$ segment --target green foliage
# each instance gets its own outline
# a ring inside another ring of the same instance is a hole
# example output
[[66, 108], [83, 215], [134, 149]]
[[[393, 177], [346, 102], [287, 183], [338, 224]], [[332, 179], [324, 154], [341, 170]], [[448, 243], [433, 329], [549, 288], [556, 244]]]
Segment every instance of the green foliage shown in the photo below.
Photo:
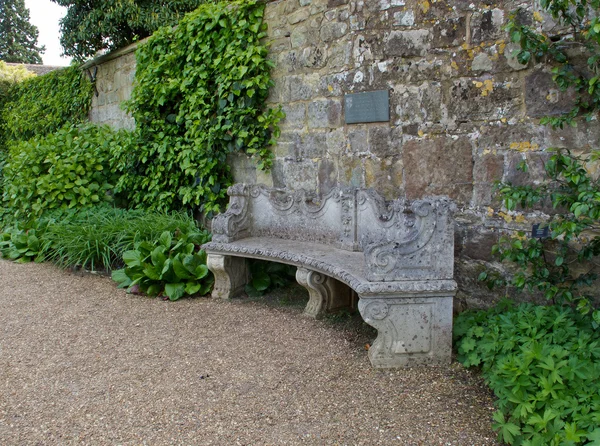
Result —
[[218, 210], [232, 181], [226, 159], [228, 153], [240, 151], [259, 157], [259, 167], [270, 167], [272, 155], [268, 147], [278, 134], [277, 123], [283, 114], [278, 110], [265, 109], [264, 105], [271, 85], [269, 74], [272, 63], [266, 59], [268, 51], [264, 43], [266, 26], [262, 22], [264, 7], [262, 1], [237, 1], [203, 5], [183, 18], [176, 28], [162, 28], [137, 50], [136, 84], [128, 108], [136, 120], [139, 143], [134, 151], [123, 155], [118, 168], [124, 172], [117, 189], [128, 193], [133, 206], [167, 209], [200, 206], [207, 215]]
[[214, 279], [206, 265], [206, 253], [200, 249], [200, 245], [209, 241], [210, 236], [207, 232], [199, 231], [193, 231], [187, 232], [179, 230], [174, 233], [165, 230], [156, 240], [138, 242], [133, 250], [126, 251], [122, 257], [127, 267], [113, 272], [112, 277], [122, 288], [127, 287], [129, 291], [140, 292], [150, 295], [159, 295], [163, 294], [173, 301], [177, 300], [186, 295], [207, 294], [211, 289]]
[[257, 297], [261, 296], [271, 289], [283, 287], [295, 281], [296, 267], [284, 264], [258, 260], [252, 260], [249, 265], [250, 273], [250, 279], [245, 288], [246, 293], [251, 297]]
[[119, 176], [112, 166], [113, 153], [128, 149], [130, 139], [127, 133], [114, 131], [106, 127], [86, 125], [81, 127], [67, 126], [54, 133], [15, 144], [11, 149], [3, 171], [5, 181], [3, 198], [6, 206], [14, 216], [24, 219], [39, 216], [46, 210], [61, 208], [79, 208], [113, 201], [113, 187]]
[[[598, 257], [600, 253], [600, 179], [595, 179], [585, 168], [586, 161], [596, 161], [600, 155], [597, 151], [588, 159], [574, 156], [567, 151], [557, 151], [544, 166], [551, 182], [538, 186], [516, 186], [502, 183], [497, 187], [507, 209], [512, 210], [518, 206], [530, 208], [540, 203], [550, 203], [560, 211], [547, 222], [551, 235], [546, 239], [529, 238], [522, 231], [511, 237], [502, 237], [492, 250], [502, 260], [511, 262], [518, 267], [518, 271], [509, 282], [518, 289], [538, 290], [555, 303], [566, 304], [574, 302], [582, 313], [593, 311], [594, 327], [600, 326], [600, 310], [594, 310], [590, 293], [598, 283]], [[503, 280], [483, 272], [479, 280], [487, 280], [501, 285]]]
[[197, 231], [196, 222], [185, 213], [168, 213], [139, 210], [129, 210], [115, 208], [105, 205], [82, 209], [53, 212], [42, 218], [42, 222], [47, 222], [42, 237], [42, 259], [51, 261], [62, 267], [78, 267], [90, 270], [112, 270], [123, 266], [123, 253], [134, 248], [138, 242], [155, 240], [165, 231], [172, 233], [182, 231], [187, 233]]
[[22, 263], [26, 263], [33, 260], [40, 261], [41, 242], [35, 229], [23, 229], [16, 225], [5, 229], [0, 235], [0, 255], [4, 258]]
[[591, 319], [567, 307], [557, 306], [546, 307], [524, 304], [518, 306], [505, 302], [490, 311], [461, 313], [455, 320], [454, 333], [459, 361], [467, 367], [479, 366], [487, 382], [498, 398], [494, 427], [499, 433], [499, 439], [509, 444], [520, 445], [597, 445], [600, 438], [600, 347], [600, 334], [593, 329]]
[[55, 3], [68, 8], [66, 15], [61, 21], [61, 41], [65, 54], [81, 60], [94, 55], [101, 50], [112, 50], [121, 48], [135, 41], [148, 36], [162, 26], [174, 26], [185, 13], [194, 10], [204, 0], [180, 0], [167, 2], [158, 0], [51, 0]]
[[[526, 64], [532, 59], [539, 61], [544, 60], [552, 65], [553, 79], [562, 91], [572, 88], [577, 93], [574, 106], [570, 113], [543, 118], [541, 122], [562, 128], [564, 124], [574, 125], [576, 116], [584, 115], [588, 120], [596, 116], [600, 107], [600, 54], [598, 50], [600, 43], [600, 1], [596, 0], [541, 0], [540, 4], [557, 22], [565, 27], [561, 35], [549, 36], [530, 26], [526, 26], [519, 22], [517, 13], [511, 16], [507, 26], [512, 41], [518, 43], [522, 49], [516, 54], [519, 63]], [[580, 66], [574, 61], [578, 58], [586, 61]]]
[[2, 119], [5, 123], [4, 136], [7, 141], [16, 142], [46, 135], [57, 131], [62, 127], [68, 124], [75, 124], [87, 120], [93, 89], [90, 82], [77, 67], [73, 66], [67, 68], [54, 71], [44, 75], [31, 78], [18, 83], [9, 92], [9, 97], [2, 114]]
[[29, 9], [26, 8], [24, 0], [2, 0], [0, 3], [0, 59], [6, 62], [17, 63], [40, 64], [42, 63], [41, 55], [45, 50], [44, 46], [38, 47], [37, 42], [39, 33], [37, 27], [33, 25], [29, 22]]

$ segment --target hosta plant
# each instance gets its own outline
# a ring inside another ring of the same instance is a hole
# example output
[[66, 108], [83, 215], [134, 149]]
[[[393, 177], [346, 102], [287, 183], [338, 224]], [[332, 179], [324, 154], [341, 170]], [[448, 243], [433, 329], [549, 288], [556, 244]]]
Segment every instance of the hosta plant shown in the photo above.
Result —
[[156, 241], [139, 241], [133, 250], [126, 251], [123, 255], [123, 260], [126, 266], [124, 269], [117, 270], [112, 273], [112, 278], [118, 283], [120, 288], [126, 288], [131, 292], [140, 292], [152, 296], [163, 295], [174, 301], [186, 295], [203, 295], [208, 293], [213, 285], [214, 279], [206, 265], [206, 254], [199, 246], [210, 239], [210, 234], [202, 231], [185, 232], [177, 231], [173, 233], [165, 231]]

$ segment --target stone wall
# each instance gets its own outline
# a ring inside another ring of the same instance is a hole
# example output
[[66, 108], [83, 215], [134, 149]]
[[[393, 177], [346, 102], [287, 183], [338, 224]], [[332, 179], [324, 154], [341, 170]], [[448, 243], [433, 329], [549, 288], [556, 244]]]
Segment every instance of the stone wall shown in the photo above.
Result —
[[92, 60], [86, 63], [81, 67], [95, 82], [95, 90], [89, 114], [90, 121], [100, 124], [106, 124], [117, 129], [123, 128], [132, 130], [135, 126], [134, 119], [122, 109], [122, 102], [130, 98], [132, 92], [136, 66], [135, 51], [139, 43], [135, 43], [127, 47]]
[[[303, 188], [323, 193], [338, 185], [375, 188], [388, 198], [447, 195], [459, 204], [456, 234], [456, 275], [463, 300], [472, 306], [489, 302], [493, 295], [475, 281], [478, 274], [491, 260], [490, 251], [501, 229], [530, 228], [540, 215], [505, 213], [493, 195], [493, 182], [502, 179], [520, 183], [543, 180], [543, 163], [548, 147], [566, 147], [583, 152], [599, 147], [600, 129], [596, 122], [556, 132], [538, 124], [540, 116], [559, 113], [570, 108], [569, 95], [558, 92], [545, 66], [521, 66], [512, 54], [516, 47], [510, 43], [503, 28], [511, 12], [521, 5], [520, 20], [552, 30], [552, 23], [531, 1], [325, 0], [281, 0], [269, 2], [266, 12], [275, 85], [270, 98], [271, 106], [281, 105], [287, 116], [281, 124], [282, 134], [274, 151], [276, 159], [271, 173], [257, 172], [251, 160], [240, 156], [230, 158], [238, 182], [261, 183], [278, 187]], [[99, 91], [90, 118], [125, 128], [131, 125], [117, 104], [128, 96], [134, 69], [132, 53], [99, 65], [97, 86]], [[390, 122], [345, 125], [344, 94], [388, 89], [390, 96]], [[531, 162], [529, 175], [516, 169], [522, 159]]]

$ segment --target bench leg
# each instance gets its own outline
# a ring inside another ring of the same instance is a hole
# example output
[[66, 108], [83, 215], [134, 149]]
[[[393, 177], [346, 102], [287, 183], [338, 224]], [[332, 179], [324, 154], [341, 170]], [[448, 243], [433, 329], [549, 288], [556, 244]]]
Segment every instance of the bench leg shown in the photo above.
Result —
[[215, 279], [214, 286], [212, 293], [213, 298], [229, 299], [237, 296], [244, 292], [245, 286], [248, 280], [248, 270], [247, 263], [245, 258], [212, 254], [208, 254], [207, 261], [207, 265], [209, 269], [214, 275]]
[[344, 284], [330, 277], [318, 272], [298, 267], [296, 274], [296, 281], [309, 292], [309, 301], [304, 311], [305, 316], [316, 318], [322, 317], [326, 313], [342, 308], [349, 308], [351, 305], [351, 296], [352, 290]]
[[364, 321], [378, 330], [378, 335], [369, 350], [369, 358], [374, 367], [382, 368], [399, 367], [432, 364], [443, 365], [451, 362], [452, 325], [452, 308], [453, 296], [428, 297], [420, 298], [407, 298], [391, 297], [381, 298], [361, 296], [358, 306]]

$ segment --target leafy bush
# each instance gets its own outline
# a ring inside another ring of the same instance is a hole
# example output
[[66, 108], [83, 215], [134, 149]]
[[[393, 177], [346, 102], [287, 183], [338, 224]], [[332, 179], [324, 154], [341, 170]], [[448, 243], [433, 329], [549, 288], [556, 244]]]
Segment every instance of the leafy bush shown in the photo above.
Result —
[[6, 140], [16, 142], [46, 135], [56, 131], [68, 124], [76, 124], [87, 120], [93, 89], [91, 83], [75, 65], [64, 69], [53, 71], [42, 76], [33, 77], [16, 84], [8, 93], [8, 99], [4, 107], [2, 119], [5, 123], [4, 136]]
[[276, 288], [283, 287], [295, 281], [296, 267], [280, 263], [258, 260], [251, 260], [249, 265], [250, 273], [250, 278], [249, 282], [245, 287], [245, 292], [251, 297], [257, 297], [261, 296], [271, 289]]
[[173, 301], [177, 300], [185, 295], [204, 294], [208, 293], [212, 286], [214, 279], [206, 265], [206, 253], [200, 249], [200, 245], [209, 241], [210, 236], [207, 232], [197, 231], [186, 232], [180, 231], [173, 233], [166, 231], [157, 240], [137, 242], [134, 249], [123, 253], [123, 259], [127, 267], [113, 272], [112, 277], [122, 288], [127, 287], [129, 291], [138, 291], [152, 296], [163, 294]]
[[[551, 182], [538, 186], [514, 186], [509, 183], [499, 184], [499, 192], [507, 209], [512, 210], [519, 206], [529, 209], [540, 203], [550, 203], [560, 211], [547, 222], [551, 235], [547, 238], [528, 238], [524, 232], [518, 232], [511, 237], [501, 237], [498, 244], [493, 247], [493, 252], [503, 260], [510, 261], [518, 267], [518, 271], [509, 282], [518, 289], [538, 290], [555, 303], [566, 304], [574, 302], [583, 314], [592, 311], [594, 328], [600, 326], [600, 310], [594, 309], [592, 292], [598, 283], [597, 258], [600, 254], [600, 179], [594, 179], [585, 167], [587, 161], [599, 160], [600, 152], [596, 152], [588, 159], [574, 156], [567, 151], [559, 151], [550, 158], [544, 167]], [[480, 280], [488, 280], [493, 285], [504, 284], [504, 279], [484, 272], [480, 276]]]
[[268, 147], [278, 133], [277, 124], [283, 113], [264, 107], [271, 83], [269, 73], [272, 63], [267, 60], [268, 49], [265, 44], [264, 3], [257, 0], [208, 3], [184, 17], [176, 28], [163, 27], [137, 50], [136, 84], [128, 108], [137, 123], [136, 131], [140, 142], [133, 152], [123, 153], [118, 168], [125, 173], [118, 183], [119, 190], [128, 193], [133, 205], [152, 208], [171, 209], [201, 206], [206, 213], [217, 211], [232, 180], [226, 160], [227, 153], [239, 151], [258, 156], [261, 167], [270, 167], [272, 155]]
[[112, 270], [123, 266], [123, 253], [134, 248], [137, 242], [155, 240], [165, 231], [173, 233], [177, 231], [192, 232], [197, 230], [196, 222], [189, 215], [182, 213], [168, 213], [139, 210], [125, 210], [104, 205], [78, 210], [53, 212], [40, 220], [47, 225], [42, 237], [42, 258], [53, 262], [63, 267], [79, 267], [90, 270]]
[[530, 304], [515, 305], [505, 302], [496, 308], [487, 311], [462, 313], [456, 319], [454, 329], [455, 342], [458, 352], [458, 360], [467, 367], [480, 366], [487, 382], [498, 398], [494, 428], [499, 431], [500, 440], [517, 445], [600, 445], [600, 334], [593, 329], [591, 319], [567, 307], [557, 306], [537, 306]]
[[113, 153], [126, 150], [130, 143], [129, 135], [123, 131], [116, 132], [106, 127], [86, 125], [81, 127], [71, 126], [64, 127], [55, 133], [18, 143], [12, 147], [3, 170], [5, 184], [3, 199], [7, 208], [17, 217], [26, 219], [39, 216], [45, 211], [58, 208], [80, 208], [104, 202], [113, 202], [113, 187], [120, 175], [112, 165]]

